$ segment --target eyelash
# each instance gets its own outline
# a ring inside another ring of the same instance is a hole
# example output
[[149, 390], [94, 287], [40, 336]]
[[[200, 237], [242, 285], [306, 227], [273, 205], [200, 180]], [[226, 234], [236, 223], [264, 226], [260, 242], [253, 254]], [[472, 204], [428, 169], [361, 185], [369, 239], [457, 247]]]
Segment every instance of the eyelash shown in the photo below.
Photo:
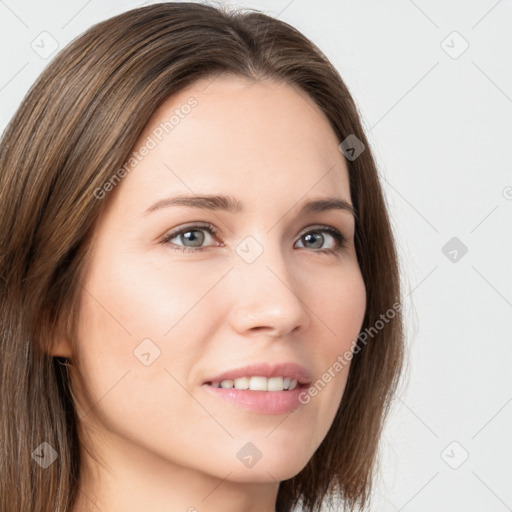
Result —
[[[170, 240], [181, 234], [191, 231], [204, 230], [208, 232], [213, 236], [218, 235], [218, 229], [211, 224], [207, 224], [205, 225], [193, 225], [178, 229], [168, 233], [161, 239], [161, 243], [169, 245], [173, 249], [185, 253], [190, 253], [199, 252], [207, 249], [212, 246], [192, 248], [177, 245], [170, 242]], [[319, 233], [326, 232], [329, 234], [336, 240], [338, 247], [333, 249], [323, 249], [313, 250], [313, 251], [325, 254], [336, 255], [344, 249], [347, 242], [346, 237], [340, 232], [338, 230], [328, 226], [321, 226], [321, 227], [310, 229], [304, 232], [300, 235], [299, 239], [310, 233]]]

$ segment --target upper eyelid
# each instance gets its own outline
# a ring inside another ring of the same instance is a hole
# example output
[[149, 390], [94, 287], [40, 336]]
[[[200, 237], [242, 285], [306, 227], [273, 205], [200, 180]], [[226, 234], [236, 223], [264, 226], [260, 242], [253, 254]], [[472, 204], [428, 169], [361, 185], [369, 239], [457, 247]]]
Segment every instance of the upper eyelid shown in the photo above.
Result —
[[163, 236], [163, 238], [173, 237], [178, 235], [189, 230], [191, 231], [195, 229], [203, 229], [207, 231], [211, 231], [213, 234], [217, 234], [221, 231], [211, 224], [207, 224], [203, 225], [200, 223], [190, 223], [192, 224], [187, 224], [181, 227], [174, 228], [166, 232]]
[[220, 230], [211, 224], [207, 224], [203, 225], [200, 223], [191, 223], [191, 224], [169, 230], [160, 237], [160, 242], [167, 242], [171, 239], [183, 233], [188, 231], [192, 231], [196, 229], [202, 229], [209, 232], [211, 231], [211, 235], [215, 236], [219, 234]]

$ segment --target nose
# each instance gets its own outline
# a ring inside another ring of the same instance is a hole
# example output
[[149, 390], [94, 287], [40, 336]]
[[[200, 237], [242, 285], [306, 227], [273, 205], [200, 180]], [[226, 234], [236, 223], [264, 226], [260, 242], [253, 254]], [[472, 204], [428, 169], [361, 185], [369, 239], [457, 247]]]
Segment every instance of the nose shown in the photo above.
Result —
[[278, 338], [307, 329], [310, 323], [310, 310], [306, 293], [310, 284], [307, 279], [301, 280], [299, 275], [294, 275], [293, 270], [284, 260], [280, 250], [264, 250], [263, 254], [254, 262], [248, 263], [241, 258], [237, 259], [234, 270], [230, 272], [232, 301], [229, 319], [233, 329], [242, 335], [257, 333], [274, 338]]

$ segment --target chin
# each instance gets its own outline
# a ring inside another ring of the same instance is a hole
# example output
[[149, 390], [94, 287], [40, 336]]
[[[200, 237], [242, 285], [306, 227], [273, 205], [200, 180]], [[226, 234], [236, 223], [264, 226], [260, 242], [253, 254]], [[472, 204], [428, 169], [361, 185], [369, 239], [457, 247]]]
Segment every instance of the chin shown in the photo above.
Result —
[[[240, 482], [246, 482], [269, 483], [286, 480], [291, 478], [298, 474], [307, 464], [311, 457], [298, 457], [298, 453], [279, 451], [279, 450], [266, 457], [264, 455], [257, 461], [252, 463], [252, 466], [246, 466], [241, 462], [235, 465], [231, 465], [231, 468], [227, 471], [232, 471], [229, 477], [230, 480]], [[226, 473], [222, 476], [225, 477]]]

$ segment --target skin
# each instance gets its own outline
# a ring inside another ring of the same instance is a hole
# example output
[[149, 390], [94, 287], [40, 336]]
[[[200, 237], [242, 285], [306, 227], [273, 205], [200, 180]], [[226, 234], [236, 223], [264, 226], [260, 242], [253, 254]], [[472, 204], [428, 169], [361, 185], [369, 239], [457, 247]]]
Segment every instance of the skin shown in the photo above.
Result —
[[[210, 376], [257, 361], [292, 361], [306, 366], [318, 380], [359, 334], [366, 306], [365, 288], [354, 248], [354, 219], [348, 211], [334, 210], [297, 217], [298, 210], [305, 200], [335, 195], [351, 203], [347, 165], [338, 148], [339, 142], [324, 115], [305, 94], [290, 85], [264, 80], [256, 82], [225, 76], [197, 82], [161, 104], [135, 146], [140, 148], [152, 131], [193, 95], [199, 104], [117, 185], [95, 230], [91, 263], [84, 278], [78, 337], [73, 346], [66, 340], [58, 341], [54, 355], [72, 357], [71, 377], [82, 434], [83, 471], [78, 502], [73, 511], [133, 512], [274, 511], [279, 482], [299, 473], [326, 436], [344, 392], [349, 366], [337, 374], [314, 399], [290, 413], [279, 415], [260, 414], [231, 405], [207, 393], [200, 385]], [[227, 194], [235, 196], [247, 208], [244, 214], [176, 206], [144, 213], [156, 201], [179, 194]], [[179, 234], [165, 245], [160, 239], [176, 227], [210, 222], [220, 231], [214, 236], [203, 230], [194, 234], [204, 237], [202, 252], [179, 252], [170, 245], [194, 247]], [[259, 242], [264, 252], [250, 265], [235, 250], [249, 235]], [[134, 350], [147, 337], [160, 349], [160, 355], [147, 367], [134, 354]], [[249, 441], [263, 453], [261, 459], [249, 469], [235, 455]], [[306, 227], [332, 226], [348, 239], [339, 252], [321, 253], [339, 246], [331, 234]], [[321, 241], [305, 240], [304, 233], [315, 232]]]

